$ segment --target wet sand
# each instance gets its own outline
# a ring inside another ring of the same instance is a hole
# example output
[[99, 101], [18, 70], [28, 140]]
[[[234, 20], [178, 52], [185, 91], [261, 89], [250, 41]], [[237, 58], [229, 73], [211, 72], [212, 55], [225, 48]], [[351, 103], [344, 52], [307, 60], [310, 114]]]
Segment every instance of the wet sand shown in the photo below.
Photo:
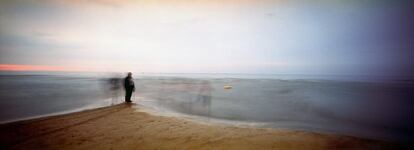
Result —
[[118, 105], [63, 115], [42, 118], [11, 123], [0, 125], [0, 137], [1, 145], [0, 149], [109, 149], [223, 149], [304, 149], [310, 150], [315, 149], [396, 149], [395, 145], [391, 143], [380, 141], [364, 139], [354, 137], [298, 131], [282, 129], [268, 129], [237, 127], [226, 125], [199, 123], [189, 120], [172, 117], [157, 116], [144, 112], [139, 112], [129, 104], [120, 104]]

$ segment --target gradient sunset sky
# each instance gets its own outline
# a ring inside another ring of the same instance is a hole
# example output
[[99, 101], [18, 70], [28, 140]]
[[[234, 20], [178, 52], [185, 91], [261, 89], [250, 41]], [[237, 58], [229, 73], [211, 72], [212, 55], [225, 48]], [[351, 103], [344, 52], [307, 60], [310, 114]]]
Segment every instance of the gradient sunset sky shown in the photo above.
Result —
[[414, 41], [414, 12], [413, 5], [408, 1], [362, 0], [314, 0], [304, 1], [235, 0], [226, 1], [218, 0], [127, 0], [121, 1], [105, 0], [3, 0], [0, 3], [0, 70], [31, 70], [40, 71], [44, 70], [67, 71], [120, 71], [182, 73], [234, 73], [347, 74], [365, 75], [378, 74], [401, 75], [413, 75]]

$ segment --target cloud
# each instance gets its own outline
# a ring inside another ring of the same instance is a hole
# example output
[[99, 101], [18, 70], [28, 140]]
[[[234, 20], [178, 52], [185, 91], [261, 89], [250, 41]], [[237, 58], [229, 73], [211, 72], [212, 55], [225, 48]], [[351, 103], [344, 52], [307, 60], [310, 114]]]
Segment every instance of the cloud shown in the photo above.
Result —
[[60, 4], [65, 5], [83, 6], [97, 5], [101, 6], [105, 6], [116, 7], [127, 4], [128, 3], [133, 1], [131, 0], [39, 0], [39, 2], [44, 2]]
[[[379, 6], [369, 6], [364, 3], [344, 6], [331, 2], [322, 5], [325, 1], [308, 2], [302, 1], [287, 2], [282, 5], [274, 5], [277, 1], [253, 1], [249, 0], [217, 1], [163, 0], [159, 1], [137, 0], [116, 1], [108, 0], [44, 0], [22, 1], [6, 1], [11, 5], [0, 5], [0, 15], [0, 63], [7, 64], [69, 65], [82, 65], [93, 66], [97, 68], [105, 66], [122, 66], [129, 69], [135, 67], [145, 71], [191, 72], [195, 70], [200, 72], [208, 69], [212, 72], [284, 72], [306, 70], [302, 72], [329, 72], [329, 70], [343, 70], [350, 72], [348, 68], [367, 70], [376, 66], [393, 65], [393, 59], [403, 60], [401, 56], [391, 45], [401, 45], [409, 48], [413, 45], [407, 44], [411, 35], [407, 33], [405, 37], [400, 36], [396, 30], [388, 30], [399, 24], [399, 9], [394, 12]], [[404, 59], [409, 65], [412, 59]], [[406, 31], [412, 30], [407, 24]], [[398, 41], [408, 40], [405, 44]], [[387, 16], [394, 19], [382, 19]], [[396, 55], [388, 58], [390, 53]], [[412, 54], [407, 52], [406, 58]], [[272, 62], [284, 62], [283, 64]]]
[[82, 45], [78, 44], [74, 44], [64, 43], [54, 40], [55, 36], [54, 34], [51, 34], [44, 32], [20, 33], [12, 32], [1, 32], [0, 30], [0, 49], [4, 50], [4, 48], [9, 47], [20, 47], [20, 48], [24, 47], [34, 49], [42, 48], [44, 49], [46, 48], [50, 50], [59, 49], [78, 49], [83, 47]]
[[285, 2], [289, 0], [262, 0], [258, 1], [252, 0], [38, 0], [36, 1], [44, 2], [61, 4], [65, 5], [82, 6], [93, 6], [91, 5], [100, 6], [116, 7], [136, 5], [157, 6], [180, 6], [190, 8], [190, 7], [211, 6], [226, 6], [235, 7], [242, 6], [263, 5], [267, 5], [271, 4]]

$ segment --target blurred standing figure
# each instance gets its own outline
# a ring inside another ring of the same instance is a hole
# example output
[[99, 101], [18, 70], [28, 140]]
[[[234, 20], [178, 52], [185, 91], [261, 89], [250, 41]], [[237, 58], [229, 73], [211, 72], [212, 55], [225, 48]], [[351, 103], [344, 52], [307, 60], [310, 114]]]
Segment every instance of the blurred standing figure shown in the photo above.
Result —
[[116, 104], [118, 101], [118, 97], [121, 87], [121, 80], [123, 79], [116, 77], [112, 77], [114, 78], [110, 78], [109, 81], [110, 87], [110, 91], [109, 91], [111, 94], [112, 98], [111, 105]]
[[134, 82], [133, 83], [132, 73], [130, 72], [128, 72], [128, 74], [126, 78], [124, 80], [124, 86], [126, 94], [125, 95], [125, 101], [129, 103], [130, 102], [132, 102], [131, 99], [132, 94], [135, 89]]

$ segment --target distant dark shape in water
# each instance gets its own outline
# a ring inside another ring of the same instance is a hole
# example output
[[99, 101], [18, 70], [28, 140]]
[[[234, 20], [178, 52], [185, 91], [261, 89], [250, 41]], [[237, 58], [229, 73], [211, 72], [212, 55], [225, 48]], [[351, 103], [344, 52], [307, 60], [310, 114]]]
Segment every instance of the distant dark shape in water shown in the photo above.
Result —
[[135, 91], [135, 87], [134, 82], [132, 77], [132, 73], [130, 72], [129, 71], [127, 76], [124, 80], [124, 83], [125, 93], [126, 91], [125, 96], [125, 101], [129, 103], [129, 102], [133, 102], [131, 100], [132, 93]]

